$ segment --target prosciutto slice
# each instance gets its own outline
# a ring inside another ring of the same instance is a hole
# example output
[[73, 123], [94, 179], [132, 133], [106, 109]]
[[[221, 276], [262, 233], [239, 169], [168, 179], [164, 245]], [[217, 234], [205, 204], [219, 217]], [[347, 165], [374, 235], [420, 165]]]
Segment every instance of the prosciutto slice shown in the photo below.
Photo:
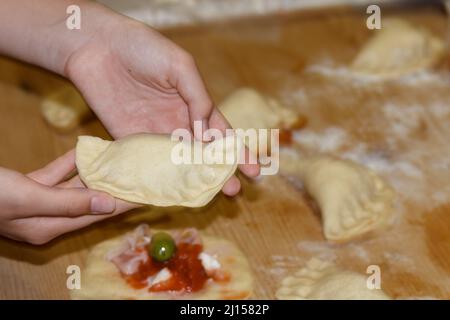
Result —
[[137, 227], [134, 231], [125, 236], [124, 240], [118, 248], [108, 252], [106, 259], [110, 260], [118, 269], [123, 274], [130, 275], [138, 271], [138, 269], [141, 263], [145, 263], [149, 257], [145, 246], [151, 241], [151, 234], [148, 225], [142, 224]]
[[112, 258], [111, 260], [123, 275], [129, 275], [133, 274], [137, 272], [141, 263], [145, 263], [149, 257], [146, 250], [137, 250], [139, 251], [128, 249], [128, 250], [119, 255]]

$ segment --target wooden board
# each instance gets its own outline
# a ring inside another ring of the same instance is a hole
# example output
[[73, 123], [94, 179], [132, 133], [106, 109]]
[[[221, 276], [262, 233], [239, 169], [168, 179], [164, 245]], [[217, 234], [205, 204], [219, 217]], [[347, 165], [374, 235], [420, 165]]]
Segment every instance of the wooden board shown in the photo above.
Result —
[[[409, 83], [386, 85], [378, 83], [366, 84], [342, 79], [342, 70], [369, 36], [363, 14], [344, 10], [332, 14], [318, 12], [249, 20], [178, 30], [167, 30], [166, 34], [194, 55], [211, 93], [217, 102], [234, 89], [243, 86], [251, 86], [276, 97], [307, 115], [310, 120], [306, 132], [319, 134], [331, 126], [346, 133], [345, 144], [330, 151], [342, 154], [358, 144], [367, 147], [366, 153], [382, 155], [388, 169], [380, 173], [386, 178], [391, 178], [399, 192], [399, 207], [396, 221], [392, 227], [346, 244], [327, 243], [323, 238], [319, 214], [314, 211], [302, 192], [283, 178], [276, 176], [253, 182], [243, 179], [243, 193], [232, 199], [221, 195], [204, 209], [172, 212], [153, 223], [159, 227], [178, 227], [193, 226], [235, 241], [249, 257], [256, 279], [254, 298], [272, 299], [281, 278], [302, 266], [309, 257], [316, 256], [333, 259], [343, 267], [364, 273], [368, 265], [378, 264], [382, 271], [382, 285], [386, 292], [395, 298], [416, 297], [450, 298], [450, 199], [447, 186], [450, 179], [449, 168], [444, 156], [449, 153], [448, 139], [450, 135], [448, 112], [450, 100], [449, 84], [428, 74], [429, 80], [412, 79]], [[130, 229], [140, 221], [152, 220], [153, 215], [128, 213], [62, 237], [45, 246], [35, 247], [0, 238], [0, 299], [65, 299], [69, 297], [66, 287], [66, 267], [73, 264], [83, 266], [89, 248], [97, 243]], [[77, 135], [86, 134], [107, 137], [106, 133], [99, 122], [92, 122], [67, 135], [58, 134], [46, 126], [39, 113], [40, 97], [10, 85], [0, 84], [0, 165], [25, 172], [41, 167], [65, 151], [74, 147]], [[440, 12], [432, 10], [397, 13], [444, 36], [447, 18]], [[32, 89], [39, 93], [46, 91], [47, 87], [17, 77], [17, 72], [30, 67], [7, 63], [2, 65], [2, 79]], [[403, 179], [398, 173], [407, 159], [421, 172], [421, 180]], [[405, 112], [396, 118], [389, 113], [388, 102]], [[407, 112], [413, 104], [423, 111], [418, 118]], [[441, 170], [433, 169], [430, 162], [442, 159]], [[33, 74], [48, 80], [49, 75], [35, 70]], [[6, 65], [10, 66], [11, 78], [5, 76]], [[410, 153], [414, 150], [424, 151], [415, 158]], [[434, 108], [442, 113], [438, 116], [432, 112]]]

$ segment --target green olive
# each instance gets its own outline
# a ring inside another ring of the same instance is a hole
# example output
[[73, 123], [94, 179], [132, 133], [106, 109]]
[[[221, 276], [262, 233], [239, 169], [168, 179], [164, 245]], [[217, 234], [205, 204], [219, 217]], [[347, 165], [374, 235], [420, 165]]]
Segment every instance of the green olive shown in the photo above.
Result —
[[169, 260], [174, 254], [176, 250], [175, 242], [171, 235], [165, 232], [156, 232], [152, 237], [150, 244], [150, 256], [157, 261], [162, 262]]

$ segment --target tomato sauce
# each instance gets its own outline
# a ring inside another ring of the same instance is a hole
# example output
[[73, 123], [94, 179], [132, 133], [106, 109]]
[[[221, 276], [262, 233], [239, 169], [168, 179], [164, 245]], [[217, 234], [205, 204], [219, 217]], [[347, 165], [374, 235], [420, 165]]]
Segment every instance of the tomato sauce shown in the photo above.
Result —
[[280, 145], [284, 146], [288, 146], [292, 144], [292, 131], [288, 129], [280, 129], [279, 133], [279, 137]]
[[298, 116], [298, 117], [294, 123], [287, 129], [280, 129], [279, 135], [280, 145], [288, 146], [292, 144], [293, 140], [293, 130], [297, 130], [301, 129], [306, 126], [307, 121], [306, 117], [302, 116]]
[[150, 292], [173, 291], [178, 291], [193, 292], [201, 290], [205, 283], [209, 278], [198, 256], [203, 251], [203, 246], [199, 244], [179, 243], [177, 246], [177, 250], [174, 255], [170, 260], [163, 262], [156, 261], [150, 257], [145, 263], [141, 263], [137, 272], [124, 278], [133, 288], [140, 289], [144, 288], [148, 285], [147, 278], [155, 275], [164, 268], [168, 268], [171, 273], [171, 278], [165, 281], [157, 283], [149, 288]]

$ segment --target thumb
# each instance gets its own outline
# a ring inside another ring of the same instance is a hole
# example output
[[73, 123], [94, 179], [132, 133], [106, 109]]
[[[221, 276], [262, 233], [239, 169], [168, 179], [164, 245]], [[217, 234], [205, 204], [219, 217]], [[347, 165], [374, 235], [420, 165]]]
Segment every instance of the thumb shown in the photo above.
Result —
[[35, 209], [34, 215], [43, 216], [59, 216], [74, 217], [86, 214], [102, 214], [113, 213], [116, 208], [116, 202], [114, 198], [108, 194], [83, 188], [73, 188], [65, 189], [59, 188], [43, 187], [40, 192], [36, 192], [33, 196], [38, 204]]

